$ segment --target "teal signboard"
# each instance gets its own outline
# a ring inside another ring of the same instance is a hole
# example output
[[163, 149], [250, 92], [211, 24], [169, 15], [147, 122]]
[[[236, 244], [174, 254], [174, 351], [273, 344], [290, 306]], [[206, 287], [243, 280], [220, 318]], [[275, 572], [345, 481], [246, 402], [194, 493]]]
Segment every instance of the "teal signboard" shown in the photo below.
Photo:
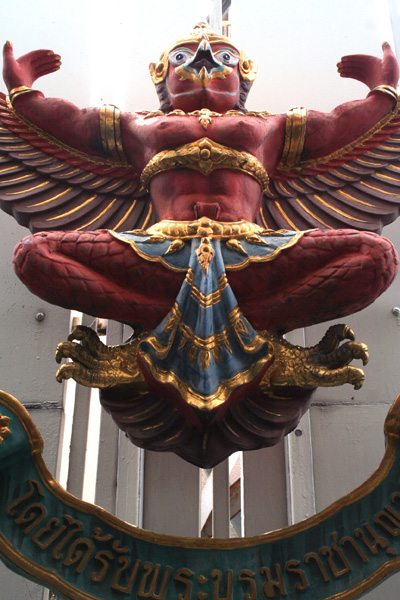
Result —
[[9, 395], [0, 392], [0, 558], [14, 571], [50, 588], [61, 598], [73, 600], [117, 600], [143, 598], [162, 600], [257, 600], [265, 598], [283, 598], [290, 600], [350, 599], [361, 595], [400, 567], [400, 457], [399, 453], [400, 395], [386, 417], [387, 448], [380, 467], [364, 484], [317, 515], [293, 526], [257, 537], [228, 540], [207, 540], [159, 535], [128, 525], [102, 509], [79, 500], [62, 489], [48, 471], [41, 456], [42, 441], [35, 426], [21, 404]]

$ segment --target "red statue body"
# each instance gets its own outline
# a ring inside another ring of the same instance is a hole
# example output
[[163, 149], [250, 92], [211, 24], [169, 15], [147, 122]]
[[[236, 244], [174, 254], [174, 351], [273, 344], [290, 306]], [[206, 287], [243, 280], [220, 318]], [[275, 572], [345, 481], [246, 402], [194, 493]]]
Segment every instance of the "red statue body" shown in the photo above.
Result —
[[[292, 347], [279, 336], [290, 330], [350, 314], [372, 303], [390, 284], [397, 270], [397, 255], [391, 243], [376, 232], [397, 216], [400, 178], [395, 177], [392, 154], [367, 160], [363, 157], [399, 130], [395, 87], [399, 68], [389, 45], [384, 45], [383, 60], [363, 55], [344, 57], [338, 67], [342, 76], [362, 80], [372, 91], [365, 100], [344, 103], [329, 114], [295, 108], [286, 115], [246, 113], [244, 104], [256, 67], [231, 41], [199, 25], [190, 37], [173, 45], [150, 70], [162, 103], [157, 113], [119, 114], [115, 108], [82, 110], [61, 99], [48, 99], [28, 87], [39, 77], [60, 68], [60, 57], [49, 51], [35, 51], [15, 61], [10, 43], [4, 47], [4, 78], [11, 100], [0, 116], [3, 126], [39, 150], [40, 156], [33, 160], [9, 151], [10, 158], [34, 172], [31, 185], [16, 182], [0, 196], [2, 207], [38, 233], [23, 240], [15, 250], [15, 271], [31, 291], [50, 302], [98, 316], [140, 326], [145, 333], [116, 350], [102, 346], [89, 331], [78, 329], [58, 350], [57, 358], [70, 357], [75, 361], [60, 368], [59, 379], [71, 377], [84, 384], [100, 387], [102, 403], [136, 444], [156, 450], [172, 450], [201, 467], [214, 465], [236, 449], [251, 449], [276, 443], [293, 428], [309, 405], [312, 390], [319, 385], [362, 384], [363, 372], [348, 365], [354, 357], [367, 361], [366, 346], [352, 341], [353, 333], [345, 326], [337, 326], [312, 350]], [[369, 180], [381, 169], [382, 180], [374, 190]], [[199, 390], [213, 388], [208, 395], [190, 386], [199, 377]], [[56, 161], [46, 167], [44, 153]], [[137, 185], [139, 174], [148, 194]], [[211, 304], [218, 306], [213, 315], [207, 312]], [[142, 226], [131, 234], [115, 234]], [[189, 324], [196, 309], [196, 325]], [[72, 342], [80, 338], [83, 348]]]

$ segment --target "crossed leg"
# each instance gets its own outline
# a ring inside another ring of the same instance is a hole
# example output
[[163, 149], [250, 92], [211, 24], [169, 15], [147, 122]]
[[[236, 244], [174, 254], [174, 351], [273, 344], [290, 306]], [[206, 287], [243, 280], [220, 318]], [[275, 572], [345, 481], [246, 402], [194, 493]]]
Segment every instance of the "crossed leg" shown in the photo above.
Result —
[[[273, 260], [261, 263], [252, 263], [244, 270], [227, 272], [228, 278], [241, 310], [256, 329], [279, 333], [351, 314], [369, 305], [390, 285], [397, 271], [398, 261], [396, 251], [390, 242], [377, 234], [348, 230], [328, 231], [316, 230], [305, 233], [294, 246], [283, 251]], [[129, 245], [115, 238], [106, 230], [90, 232], [60, 232], [38, 233], [24, 239], [15, 249], [14, 264], [17, 275], [32, 292], [48, 302], [87, 313], [128, 323], [140, 323], [145, 330], [154, 329], [172, 307], [185, 275], [169, 270], [159, 263], [147, 261], [138, 256]]]
[[369, 305], [383, 293], [393, 281], [398, 269], [398, 255], [391, 242], [378, 234], [351, 230], [314, 230], [304, 234], [297, 244], [280, 253], [276, 259], [263, 263], [253, 263], [243, 272], [228, 272], [228, 278], [242, 311], [256, 329], [280, 333], [353, 314]]
[[146, 330], [154, 329], [172, 307], [185, 275], [168, 270], [160, 264], [143, 260], [132, 249], [129, 245], [118, 240], [105, 230], [89, 232], [61, 232], [37, 233], [22, 240], [17, 246], [14, 252], [14, 267], [18, 276], [31, 292], [50, 303], [96, 316], [128, 323], [138, 323]]

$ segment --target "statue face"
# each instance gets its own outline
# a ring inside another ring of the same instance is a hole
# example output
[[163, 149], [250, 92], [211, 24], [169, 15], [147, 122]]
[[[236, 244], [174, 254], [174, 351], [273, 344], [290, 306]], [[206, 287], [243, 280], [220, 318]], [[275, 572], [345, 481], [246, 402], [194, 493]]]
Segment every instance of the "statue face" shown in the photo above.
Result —
[[223, 113], [235, 106], [239, 98], [240, 89], [239, 64], [240, 54], [234, 46], [222, 41], [211, 45], [207, 40], [203, 39], [200, 43], [188, 43], [174, 48], [168, 55], [168, 69], [166, 81], [167, 89], [171, 104], [173, 109], [179, 109], [189, 112], [197, 109], [206, 108]]

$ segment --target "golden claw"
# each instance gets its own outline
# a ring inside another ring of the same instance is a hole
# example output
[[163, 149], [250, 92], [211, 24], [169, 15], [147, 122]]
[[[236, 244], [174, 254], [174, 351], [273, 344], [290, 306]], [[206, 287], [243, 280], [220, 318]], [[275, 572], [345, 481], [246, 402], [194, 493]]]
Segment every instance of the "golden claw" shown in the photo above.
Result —
[[137, 348], [141, 336], [130, 342], [117, 346], [108, 346], [102, 343], [97, 334], [93, 329], [83, 326], [77, 326], [71, 331], [67, 341], [58, 344], [55, 357], [59, 364], [63, 358], [71, 359], [72, 363], [63, 364], [56, 373], [56, 379], [60, 382], [71, 378], [81, 385], [103, 389], [121, 385], [132, 384], [141, 389], [145, 387], [145, 380], [136, 362]]
[[[261, 382], [260, 389], [265, 393], [270, 393], [273, 389], [291, 386], [308, 389], [337, 386], [349, 383], [353, 385], [355, 389], [360, 389], [365, 378], [364, 373], [361, 369], [348, 365], [354, 359], [361, 359], [364, 365], [367, 364], [369, 358], [368, 349], [365, 344], [354, 341], [354, 333], [348, 326], [343, 324], [330, 327], [319, 343], [313, 347], [305, 348], [291, 344], [284, 339], [263, 331], [264, 336], [268, 338], [273, 348], [275, 360]], [[342, 344], [343, 340], [350, 340]]]

